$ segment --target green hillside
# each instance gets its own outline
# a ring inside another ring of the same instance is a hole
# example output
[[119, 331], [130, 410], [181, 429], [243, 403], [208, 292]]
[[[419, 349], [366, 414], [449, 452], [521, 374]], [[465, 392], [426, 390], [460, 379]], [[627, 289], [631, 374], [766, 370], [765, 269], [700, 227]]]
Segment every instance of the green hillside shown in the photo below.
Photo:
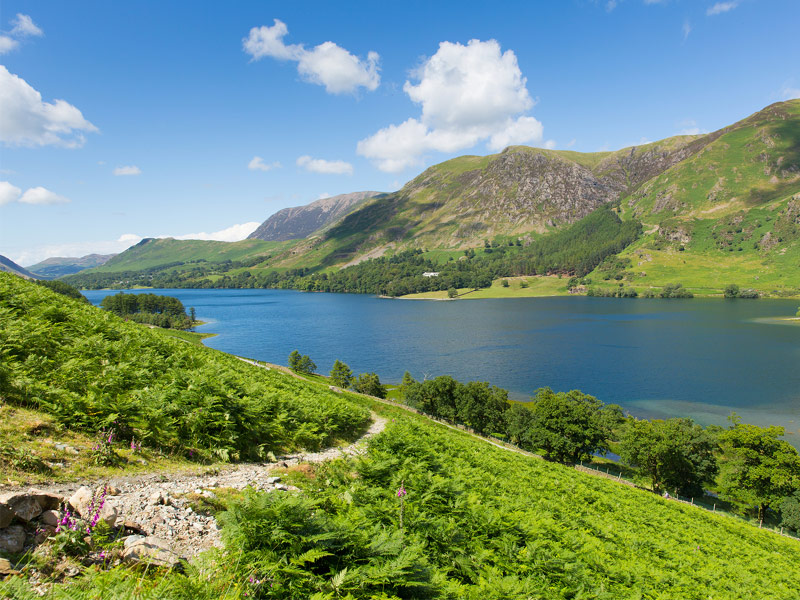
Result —
[[246, 258], [258, 257], [267, 254], [275, 248], [279, 248], [284, 244], [280, 242], [270, 242], [254, 239], [249, 239], [237, 242], [225, 242], [202, 240], [176, 240], [172, 238], [147, 238], [126, 251], [116, 256], [100, 267], [94, 268], [91, 272], [118, 272], [148, 269], [172, 263], [211, 262], [237, 261]]
[[53, 416], [63, 427], [93, 435], [112, 429], [117, 440], [141, 442], [145, 446], [199, 459], [233, 460], [265, 458], [269, 453], [298, 447], [317, 448], [358, 433], [369, 420], [368, 412], [349, 403], [330, 392], [322, 392], [279, 372], [253, 369], [235, 357], [173, 339], [82, 302], [68, 298], [14, 276], [0, 272], [0, 396], [4, 403], [38, 410]]

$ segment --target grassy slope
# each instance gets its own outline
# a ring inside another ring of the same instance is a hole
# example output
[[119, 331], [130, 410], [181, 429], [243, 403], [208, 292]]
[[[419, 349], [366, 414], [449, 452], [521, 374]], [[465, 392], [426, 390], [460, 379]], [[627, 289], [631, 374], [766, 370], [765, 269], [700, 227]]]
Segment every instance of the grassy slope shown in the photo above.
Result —
[[[555, 276], [530, 276], [528, 277], [509, 277], [504, 279], [509, 282], [508, 288], [502, 285], [502, 279], [495, 280], [490, 288], [475, 290], [467, 288], [459, 289], [459, 299], [517, 298], [555, 296], [568, 295], [566, 288], [566, 280]], [[448, 299], [447, 291], [437, 291], [422, 293], [410, 294], [400, 297], [404, 299]], [[528, 287], [524, 288], [520, 284], [523, 280], [528, 283]]]
[[14, 276], [0, 273], [0, 398], [12, 405], [39, 410], [51, 414], [66, 429], [92, 435], [105, 426], [115, 428], [121, 441], [140, 440], [146, 447], [184, 456], [224, 460], [264, 458], [269, 452], [298, 447], [316, 448], [359, 433], [370, 416], [328, 391], [323, 392], [277, 371], [253, 370], [236, 358], [121, 319], [86, 303], [72, 300]]
[[140, 270], [175, 262], [186, 262], [204, 260], [211, 262], [234, 261], [254, 257], [285, 245], [285, 242], [269, 242], [261, 240], [250, 239], [237, 242], [225, 242], [202, 240], [176, 240], [172, 238], [146, 240], [111, 259], [103, 265], [92, 270], [94, 272], [115, 272], [129, 270]]
[[[621, 254], [632, 260], [632, 284], [639, 289], [677, 281], [702, 293], [720, 293], [729, 282], [771, 293], [800, 294], [800, 221], [797, 208], [800, 203], [800, 100], [772, 106], [727, 129], [701, 152], [683, 161], [647, 183], [622, 202], [623, 214], [641, 219], [648, 234]], [[768, 233], [773, 240], [769, 243], [760, 243]], [[591, 276], [597, 280], [600, 274], [596, 272]]]

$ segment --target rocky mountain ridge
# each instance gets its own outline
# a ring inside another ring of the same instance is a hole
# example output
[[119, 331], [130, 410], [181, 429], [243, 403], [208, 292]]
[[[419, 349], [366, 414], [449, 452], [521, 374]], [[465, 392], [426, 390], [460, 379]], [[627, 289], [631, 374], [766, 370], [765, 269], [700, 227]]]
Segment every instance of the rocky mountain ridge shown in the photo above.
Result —
[[335, 222], [367, 200], [381, 194], [374, 191], [362, 191], [323, 198], [302, 206], [285, 208], [275, 213], [262, 223], [248, 238], [269, 241], [283, 241], [304, 238]]

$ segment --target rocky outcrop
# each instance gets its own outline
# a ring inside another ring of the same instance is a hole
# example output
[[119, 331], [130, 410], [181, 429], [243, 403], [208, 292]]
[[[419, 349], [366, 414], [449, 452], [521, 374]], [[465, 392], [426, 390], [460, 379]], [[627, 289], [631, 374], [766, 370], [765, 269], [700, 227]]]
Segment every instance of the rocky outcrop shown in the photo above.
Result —
[[304, 206], [285, 208], [272, 215], [257, 228], [248, 238], [270, 241], [282, 241], [304, 238], [325, 227], [332, 224], [367, 200], [380, 194], [380, 192], [365, 191], [344, 194], [318, 200]]

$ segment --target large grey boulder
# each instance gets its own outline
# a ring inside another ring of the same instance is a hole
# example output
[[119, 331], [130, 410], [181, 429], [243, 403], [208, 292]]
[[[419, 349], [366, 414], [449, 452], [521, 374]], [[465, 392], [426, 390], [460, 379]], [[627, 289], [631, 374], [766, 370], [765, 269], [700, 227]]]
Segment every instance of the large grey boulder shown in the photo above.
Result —
[[14, 513], [8, 506], [4, 504], [0, 504], [0, 529], [6, 528], [10, 525], [14, 518]]

